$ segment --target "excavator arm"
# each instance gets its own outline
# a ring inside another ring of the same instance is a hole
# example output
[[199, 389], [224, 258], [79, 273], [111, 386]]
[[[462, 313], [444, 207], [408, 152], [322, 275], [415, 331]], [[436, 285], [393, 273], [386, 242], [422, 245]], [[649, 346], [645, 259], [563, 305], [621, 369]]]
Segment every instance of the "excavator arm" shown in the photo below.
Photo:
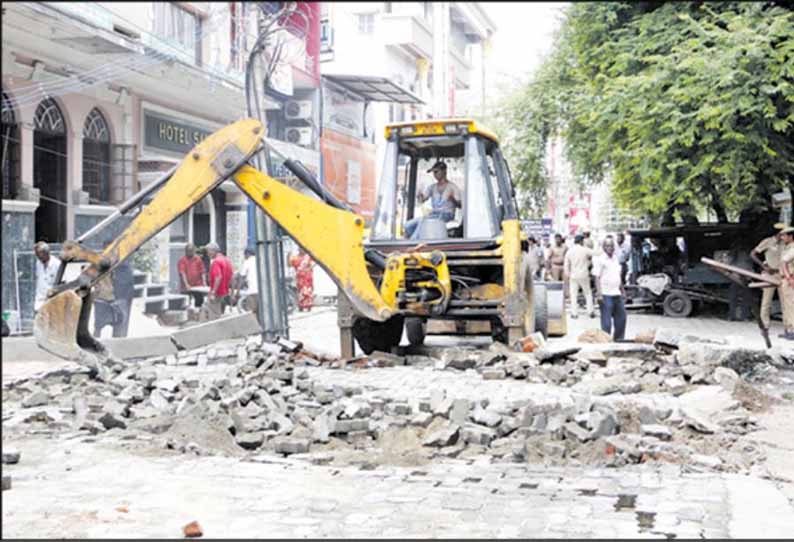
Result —
[[244, 119], [215, 132], [194, 148], [183, 160], [170, 178], [123, 232], [100, 253], [96, 253], [73, 241], [64, 244], [63, 261], [81, 260], [90, 263], [75, 281], [58, 285], [50, 291], [50, 297], [35, 316], [34, 334], [40, 347], [65, 359], [93, 362], [97, 354], [104, 355], [106, 350], [89, 333], [88, 324], [92, 303], [92, 288], [146, 242], [199, 202], [213, 189], [230, 178], [323, 267], [361, 313], [372, 320], [384, 321], [395, 313], [379, 293], [367, 270], [367, 260], [372, 261], [372, 254], [365, 254], [363, 243], [364, 219], [349, 210], [340, 209], [302, 194], [246, 164], [261, 147], [264, 130], [260, 122], [252, 119]]

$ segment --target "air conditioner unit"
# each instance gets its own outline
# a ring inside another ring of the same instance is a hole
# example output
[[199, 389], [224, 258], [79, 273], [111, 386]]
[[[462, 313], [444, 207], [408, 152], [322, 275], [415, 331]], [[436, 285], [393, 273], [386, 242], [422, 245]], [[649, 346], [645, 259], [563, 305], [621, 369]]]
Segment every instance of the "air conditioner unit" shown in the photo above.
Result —
[[284, 110], [286, 119], [310, 119], [312, 116], [312, 101], [308, 100], [302, 100], [298, 101], [287, 101]]
[[290, 127], [286, 129], [286, 140], [290, 143], [305, 146], [311, 145], [312, 141], [312, 128], [308, 127]]

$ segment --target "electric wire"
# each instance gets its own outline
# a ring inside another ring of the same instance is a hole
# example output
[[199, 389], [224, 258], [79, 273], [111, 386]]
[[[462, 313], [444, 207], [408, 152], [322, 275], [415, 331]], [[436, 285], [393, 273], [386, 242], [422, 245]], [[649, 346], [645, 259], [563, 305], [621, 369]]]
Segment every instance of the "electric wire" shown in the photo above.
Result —
[[[73, 74], [68, 80], [44, 83], [40, 81], [23, 87], [21, 92], [15, 92], [15, 105], [21, 107], [35, 103], [49, 96], [57, 96], [85, 89], [119, 77], [126, 72], [136, 70], [142, 70], [152, 65], [170, 61], [177, 61], [178, 57], [173, 54], [155, 50], [151, 53], [139, 56], [126, 63], [120, 64], [107, 63], [93, 69]], [[196, 46], [200, 47], [204, 40], [213, 37], [226, 21], [224, 17], [229, 8], [213, 15], [217, 19], [207, 32], [203, 27]], [[211, 75], [228, 79], [230, 74], [221, 72], [209, 65], [199, 67]], [[172, 44], [165, 42], [167, 46], [174, 48]]]

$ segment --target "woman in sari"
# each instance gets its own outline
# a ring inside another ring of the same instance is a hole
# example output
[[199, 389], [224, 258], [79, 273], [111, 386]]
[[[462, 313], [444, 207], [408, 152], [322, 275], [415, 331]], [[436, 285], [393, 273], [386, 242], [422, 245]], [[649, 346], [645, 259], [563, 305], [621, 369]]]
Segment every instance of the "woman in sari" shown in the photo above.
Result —
[[310, 256], [304, 252], [302, 248], [298, 248], [298, 254], [290, 257], [289, 264], [295, 268], [296, 278], [296, 285], [298, 292], [298, 307], [300, 311], [306, 310], [307, 311], [311, 310], [313, 303], [313, 262]]

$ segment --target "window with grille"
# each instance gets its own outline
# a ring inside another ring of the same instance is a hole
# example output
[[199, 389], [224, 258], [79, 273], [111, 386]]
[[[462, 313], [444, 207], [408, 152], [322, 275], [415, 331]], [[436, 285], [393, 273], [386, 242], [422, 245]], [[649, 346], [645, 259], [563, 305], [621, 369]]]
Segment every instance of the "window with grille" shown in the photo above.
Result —
[[249, 3], [245, 2], [234, 2], [230, 4], [230, 10], [231, 16], [230, 20], [231, 28], [230, 41], [231, 49], [230, 54], [231, 66], [239, 71], [243, 71], [252, 39], [249, 38], [252, 32], [251, 24], [253, 20], [251, 7]]
[[36, 110], [34, 118], [34, 126], [36, 130], [58, 135], [65, 135], [66, 131], [64, 118], [58, 105], [50, 98], [45, 98], [39, 105]]
[[357, 16], [358, 20], [358, 31], [363, 34], [372, 34], [374, 31], [374, 19], [375, 17], [373, 13], [367, 13], [365, 14], [360, 14]]
[[154, 33], [183, 47], [195, 60], [196, 64], [201, 64], [201, 52], [199, 42], [201, 27], [201, 22], [198, 16], [186, 10], [173, 2], [153, 2]]
[[17, 195], [17, 189], [19, 178], [19, 138], [16, 118], [11, 101], [4, 91], [2, 94], [2, 124], [1, 128], [2, 136], [2, 199], [14, 199]]
[[107, 121], [100, 111], [95, 108], [88, 114], [83, 127], [83, 190], [88, 193], [90, 204], [106, 204], [110, 202], [110, 136]]

